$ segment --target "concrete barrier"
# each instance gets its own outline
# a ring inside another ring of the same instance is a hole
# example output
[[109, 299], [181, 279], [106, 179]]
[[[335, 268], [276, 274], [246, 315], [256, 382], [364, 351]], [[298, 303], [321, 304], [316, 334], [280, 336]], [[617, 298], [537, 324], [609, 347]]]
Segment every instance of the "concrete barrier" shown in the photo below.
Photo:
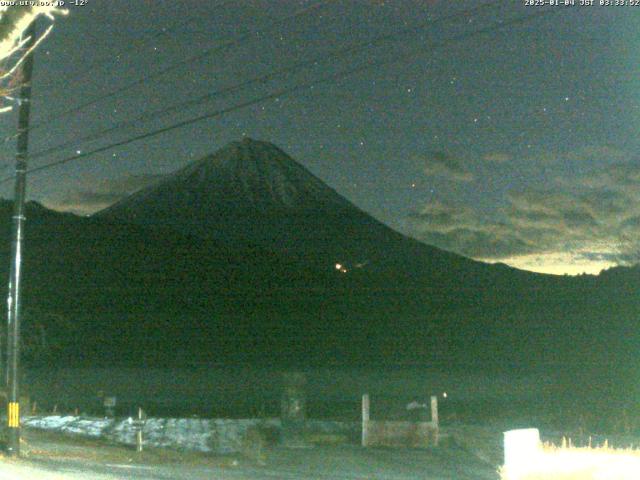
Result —
[[[145, 446], [169, 448], [226, 454], [238, 452], [241, 448], [242, 440], [248, 429], [255, 427], [273, 430], [281, 435], [282, 429], [281, 420], [277, 418], [221, 419], [183, 418], [147, 418], [142, 428], [142, 433]], [[24, 417], [22, 423], [24, 427], [58, 432], [71, 435], [107, 439], [116, 443], [135, 446], [137, 440], [138, 426], [133, 419], [90, 418], [92, 417], [51, 415]], [[339, 434], [356, 438], [359, 431], [359, 424], [355, 422], [338, 422], [315, 420], [306, 420], [305, 425], [305, 432], [311, 434]]]

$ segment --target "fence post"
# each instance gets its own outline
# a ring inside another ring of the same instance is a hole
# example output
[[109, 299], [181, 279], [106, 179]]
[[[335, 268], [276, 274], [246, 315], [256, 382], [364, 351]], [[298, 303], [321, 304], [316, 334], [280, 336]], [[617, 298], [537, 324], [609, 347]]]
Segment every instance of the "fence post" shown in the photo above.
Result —
[[367, 448], [368, 444], [369, 431], [370, 411], [370, 400], [368, 394], [363, 394], [362, 399], [362, 446]]
[[439, 433], [439, 427], [438, 404], [438, 400], [437, 396], [430, 396], [431, 416], [431, 422], [435, 431], [434, 436], [434, 445], [438, 447]]
[[430, 397], [431, 403], [430, 401], [431, 407], [431, 420], [433, 424], [436, 429], [439, 428], [438, 406], [438, 400], [437, 396], [432, 396]]
[[138, 411], [137, 419], [133, 420], [130, 418], [133, 428], [136, 434], [136, 451], [139, 453], [143, 451], [143, 431], [145, 423], [146, 415], [142, 408], [139, 406]]
[[283, 374], [284, 388], [281, 404], [281, 418], [283, 433], [283, 443], [288, 447], [300, 447], [305, 445], [304, 433], [306, 424], [306, 399], [305, 388], [307, 380], [305, 374], [301, 372], [291, 372]]

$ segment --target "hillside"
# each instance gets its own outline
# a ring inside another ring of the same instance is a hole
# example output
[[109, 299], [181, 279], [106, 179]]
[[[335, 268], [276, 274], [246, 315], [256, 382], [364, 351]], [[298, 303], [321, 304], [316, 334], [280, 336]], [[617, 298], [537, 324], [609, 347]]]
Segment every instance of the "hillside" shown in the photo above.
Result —
[[[29, 353], [31, 361], [158, 365], [212, 362], [326, 363], [411, 363], [519, 365], [624, 359], [635, 356], [637, 299], [625, 273], [609, 272], [601, 277], [554, 277], [518, 271], [503, 265], [486, 265], [408, 239], [367, 215], [272, 145], [263, 142], [239, 141], [175, 173], [159, 184], [131, 196], [89, 219], [51, 211], [36, 204], [29, 205], [26, 235], [24, 295], [26, 339], [39, 338], [44, 327], [48, 354]], [[8, 264], [10, 203], [0, 204], [0, 257], [4, 270], [0, 287], [4, 289]]]

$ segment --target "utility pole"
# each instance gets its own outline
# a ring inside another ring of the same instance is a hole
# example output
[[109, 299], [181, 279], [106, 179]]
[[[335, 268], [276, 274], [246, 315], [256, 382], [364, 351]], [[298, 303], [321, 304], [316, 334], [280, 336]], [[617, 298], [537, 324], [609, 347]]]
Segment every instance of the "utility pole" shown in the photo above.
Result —
[[[29, 120], [30, 115], [31, 85], [34, 53], [30, 51], [22, 66], [22, 74], [19, 101], [19, 110], [17, 148], [15, 171], [14, 207], [12, 222], [12, 252], [7, 309], [7, 396], [8, 408], [7, 415], [8, 437], [7, 453], [11, 456], [20, 456], [20, 427], [19, 382], [20, 333], [21, 294], [20, 287], [22, 268], [23, 233], [25, 218], [26, 175], [27, 165]], [[24, 47], [28, 52], [35, 45], [36, 25], [35, 21], [30, 24], [25, 33], [29, 38]]]

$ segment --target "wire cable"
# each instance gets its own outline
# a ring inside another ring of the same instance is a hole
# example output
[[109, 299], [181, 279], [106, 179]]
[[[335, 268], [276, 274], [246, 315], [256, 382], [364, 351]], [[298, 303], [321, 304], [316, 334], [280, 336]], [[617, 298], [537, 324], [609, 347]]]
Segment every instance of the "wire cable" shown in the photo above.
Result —
[[[122, 146], [153, 137], [190, 125], [280, 97], [289, 95], [323, 84], [335, 81], [351, 75], [385, 65], [399, 62], [423, 53], [423, 49], [418, 52], [412, 52], [386, 60], [372, 62], [322, 77], [290, 87], [284, 88], [262, 96], [231, 106], [201, 115], [164, 127], [141, 134], [83, 153], [65, 158], [40, 166], [28, 169], [27, 173], [32, 174], [85, 158]], [[446, 46], [451, 43], [500, 30], [519, 24], [525, 23], [557, 11], [557, 8], [549, 8], [530, 15], [524, 15], [505, 21], [495, 23], [487, 27], [455, 36], [442, 42], [434, 43], [428, 47], [432, 49]], [[12, 180], [15, 176], [0, 178], [0, 184]]]
[[[161, 77], [185, 65], [191, 64], [209, 56], [223, 51], [228, 48], [238, 44], [260, 32], [257, 30], [251, 30], [232, 40], [224, 42], [220, 45], [207, 49], [197, 55], [181, 60], [153, 73], [146, 75], [123, 86], [87, 101], [81, 104], [66, 110], [49, 116], [43, 120], [29, 128], [30, 131], [38, 129], [51, 122], [78, 112], [105, 100], [112, 98], [124, 92]], [[281, 24], [309, 13], [322, 6], [336, 0], [320, 0], [289, 15], [277, 20], [267, 27], [267, 31], [272, 29]]]
[[382, 34], [362, 42], [325, 53], [306, 60], [296, 62], [291, 65], [252, 78], [238, 84], [232, 85], [183, 102], [142, 114], [131, 119], [116, 124], [106, 129], [88, 134], [84, 136], [37, 152], [31, 155], [31, 159], [39, 158], [65, 149], [77, 146], [85, 142], [99, 139], [111, 133], [128, 127], [135, 126], [148, 119], [154, 119], [172, 112], [199, 105], [209, 102], [222, 95], [236, 92], [252, 85], [265, 83], [277, 77], [294, 72], [332, 58], [337, 59], [389, 41], [394, 41], [405, 35], [419, 33], [426, 27], [474, 14], [478, 11], [487, 11], [500, 6], [501, 0], [494, 0], [485, 3], [480, 6], [460, 12], [424, 22], [393, 33]]
[[[122, 56], [139, 49], [141, 45], [148, 43], [153, 40], [161, 38], [170, 34], [181, 30], [197, 20], [196, 18], [189, 18], [176, 23], [172, 26], [165, 28], [146, 37], [139, 38], [134, 40], [126, 47], [115, 53], [111, 54], [109, 60], [99, 59], [90, 63], [77, 73], [71, 75], [76, 82], [82, 80], [88, 75], [103, 68], [107, 65], [113, 62], [114, 57]], [[48, 88], [60, 82], [68, 80], [68, 75], [64, 77], [57, 77], [58, 81], [52, 80], [39, 86], [43, 88]], [[236, 4], [237, 0], [227, 0], [220, 4], [215, 6], [215, 9], [220, 9], [232, 4]]]

